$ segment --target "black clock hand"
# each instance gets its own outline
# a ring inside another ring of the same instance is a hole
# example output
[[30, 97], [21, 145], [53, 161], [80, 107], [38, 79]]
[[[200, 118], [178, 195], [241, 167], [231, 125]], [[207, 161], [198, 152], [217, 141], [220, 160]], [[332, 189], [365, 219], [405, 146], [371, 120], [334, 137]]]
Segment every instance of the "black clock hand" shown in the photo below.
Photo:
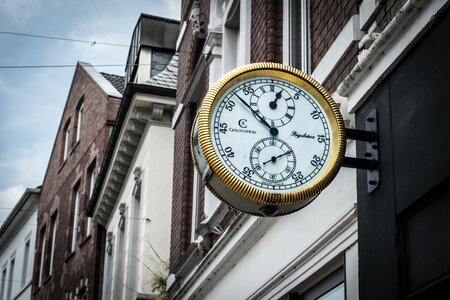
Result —
[[250, 110], [258, 121], [264, 125], [269, 128], [269, 130], [270, 134], [274, 136], [278, 135], [278, 129], [269, 125], [265, 119], [261, 116], [253, 109], [251, 107], [247, 102], [238, 95], [235, 93], [233, 94]]
[[280, 92], [276, 93], [276, 98], [272, 101], [269, 103], [269, 107], [272, 109], [276, 109], [277, 107], [277, 103], [276, 103], [279, 98], [281, 98], [282, 91], [278, 91]]
[[271, 159], [267, 160], [269, 161], [263, 162], [263, 165], [265, 165], [270, 162], [271, 162], [275, 163], [277, 159], [283, 156], [290, 154], [293, 151], [289, 150], [291, 151], [288, 151], [284, 153], [277, 156], [272, 156]]

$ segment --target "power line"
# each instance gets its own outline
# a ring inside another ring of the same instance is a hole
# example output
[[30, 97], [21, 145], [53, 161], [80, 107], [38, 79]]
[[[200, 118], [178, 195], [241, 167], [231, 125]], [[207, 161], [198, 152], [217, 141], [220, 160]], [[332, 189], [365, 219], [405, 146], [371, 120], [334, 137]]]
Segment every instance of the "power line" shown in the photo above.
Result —
[[96, 41], [92, 41], [79, 39], [75, 39], [60, 37], [50, 36], [40, 35], [21, 33], [5, 31], [0, 31], [0, 34], [14, 35], [17, 36], [29, 37], [45, 39], [58, 40], [73, 42], [83, 43], [87, 43], [91, 45], [91, 46], [100, 45], [114, 46], [123, 47], [130, 47], [130, 45], [115, 43]]
[[[73, 68], [77, 66], [76, 64], [64, 64], [62, 65], [18, 65], [0, 66], [0, 69], [29, 69], [48, 68]], [[90, 66], [97, 67], [114, 67], [135, 66], [139, 66], [137, 65], [143, 66], [147, 66], [151, 64], [93, 64], [95, 65], [90, 64]]]
[[[0, 69], [19, 69], [38, 68], [72, 68], [77, 66], [73, 64], [68, 64], [66, 65], [16, 65], [4, 66], [0, 66]], [[104, 65], [93, 65], [91, 66], [98, 67], [122, 67], [127, 65], [125, 64], [106, 64]]]

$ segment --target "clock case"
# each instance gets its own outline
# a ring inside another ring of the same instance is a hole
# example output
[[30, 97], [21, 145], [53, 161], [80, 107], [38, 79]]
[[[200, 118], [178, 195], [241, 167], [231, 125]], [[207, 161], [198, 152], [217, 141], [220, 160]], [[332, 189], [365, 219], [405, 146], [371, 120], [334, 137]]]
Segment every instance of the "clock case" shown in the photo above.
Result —
[[[203, 100], [194, 122], [191, 132], [191, 152], [195, 166], [208, 187], [216, 197], [233, 207], [243, 212], [258, 216], [281, 216], [297, 211], [304, 207], [317, 197], [331, 182], [339, 171], [343, 161], [346, 143], [345, 128], [342, 116], [337, 105], [326, 90], [315, 80], [307, 74], [292, 67], [275, 63], [255, 63], [240, 67], [229, 72], [216, 82], [209, 90]], [[265, 76], [283, 79], [301, 87], [311, 94], [319, 104], [330, 121], [331, 139], [332, 148], [329, 158], [320, 175], [305, 186], [301, 186], [293, 192], [284, 192], [280, 191], [268, 192], [250, 185], [227, 169], [216, 152], [212, 143], [211, 128], [211, 116], [217, 102], [226, 91], [241, 81], [258, 76]]]

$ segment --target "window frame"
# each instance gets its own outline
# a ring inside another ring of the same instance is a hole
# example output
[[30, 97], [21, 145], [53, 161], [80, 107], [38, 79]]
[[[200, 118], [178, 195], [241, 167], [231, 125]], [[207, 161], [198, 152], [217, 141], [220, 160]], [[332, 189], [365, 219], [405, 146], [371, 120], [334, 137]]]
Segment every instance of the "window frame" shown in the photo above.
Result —
[[48, 276], [54, 275], [53, 274], [53, 266], [55, 250], [56, 242], [57, 221], [57, 212], [54, 212], [51, 218], [50, 225], [50, 234], [49, 238], [51, 239], [49, 245], [50, 243], [50, 246], [49, 251], [50, 251], [49, 255], [50, 255], [48, 271]]
[[9, 262], [9, 275], [8, 282], [7, 295], [6, 299], [9, 300], [13, 299], [12, 298], [13, 287], [13, 283], [15, 282], [14, 278], [15, 260], [16, 260], [15, 253], [12, 255], [11, 256]]
[[70, 141], [70, 133], [71, 129], [70, 122], [70, 118], [66, 123], [65, 127], [64, 128], [63, 135], [62, 162], [63, 163], [66, 161], [69, 155]]
[[7, 278], [8, 270], [8, 262], [5, 262], [2, 267], [1, 278], [0, 293], [0, 297], [2, 300], [5, 294]]
[[30, 252], [31, 244], [31, 238], [30, 233], [25, 239], [24, 249], [23, 258], [22, 274], [21, 281], [22, 279], [22, 283], [21, 287], [23, 287], [25, 286], [27, 282], [28, 264]]
[[76, 112], [76, 127], [75, 144], [79, 142], [81, 137], [81, 129], [83, 120], [84, 108], [84, 96], [83, 96], [80, 101], [80, 102], [77, 107]]
[[[310, 0], [302, 0], [298, 1], [290, 0], [284, 0], [283, 7], [283, 45], [287, 45], [287, 47], [283, 47], [283, 56], [284, 64], [290, 65], [299, 69], [307, 74], [311, 74], [311, 39], [310, 26], [311, 22], [310, 17]], [[294, 34], [296, 32], [300, 34], [300, 41], [296, 41]], [[298, 50], [299, 52], [300, 59], [294, 58]], [[301, 18], [299, 24], [295, 24], [297, 17]]]
[[40, 239], [39, 244], [41, 252], [39, 264], [38, 283], [38, 287], [41, 287], [43, 283], [44, 269], [45, 258], [46, 240], [46, 227], [45, 225], [41, 228], [40, 233]]
[[76, 250], [78, 240], [78, 236], [80, 223], [80, 204], [82, 195], [81, 192], [81, 184], [77, 183], [73, 191], [74, 202], [72, 208], [72, 214], [71, 225], [72, 223], [71, 234], [70, 245], [69, 254], [74, 253]]
[[192, 211], [191, 218], [192, 216], [191, 225], [191, 242], [193, 242], [198, 239], [197, 229], [200, 224], [201, 220], [201, 196], [200, 198], [201, 192], [201, 175], [194, 167], [193, 178], [192, 201]]
[[[94, 189], [97, 177], [98, 176], [96, 166], [96, 160], [95, 158], [88, 168], [87, 175], [88, 173], [89, 190], [88, 201], [92, 196]], [[87, 237], [92, 235], [93, 223], [93, 218], [91, 217], [87, 217], [86, 221], [85, 236]]]

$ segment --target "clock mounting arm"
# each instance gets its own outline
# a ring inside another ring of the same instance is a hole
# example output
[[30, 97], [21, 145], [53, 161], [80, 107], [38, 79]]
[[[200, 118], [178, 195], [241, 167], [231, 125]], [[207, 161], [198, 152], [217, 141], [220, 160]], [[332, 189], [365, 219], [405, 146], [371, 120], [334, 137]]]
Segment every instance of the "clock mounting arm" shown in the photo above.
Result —
[[367, 172], [367, 189], [369, 193], [373, 192], [379, 185], [380, 181], [378, 166], [378, 142], [377, 119], [377, 111], [373, 109], [366, 118], [364, 130], [347, 128], [345, 129], [346, 133], [346, 138], [362, 142], [365, 142], [365, 147], [364, 158], [344, 157], [342, 166], [348, 168], [365, 169]]

